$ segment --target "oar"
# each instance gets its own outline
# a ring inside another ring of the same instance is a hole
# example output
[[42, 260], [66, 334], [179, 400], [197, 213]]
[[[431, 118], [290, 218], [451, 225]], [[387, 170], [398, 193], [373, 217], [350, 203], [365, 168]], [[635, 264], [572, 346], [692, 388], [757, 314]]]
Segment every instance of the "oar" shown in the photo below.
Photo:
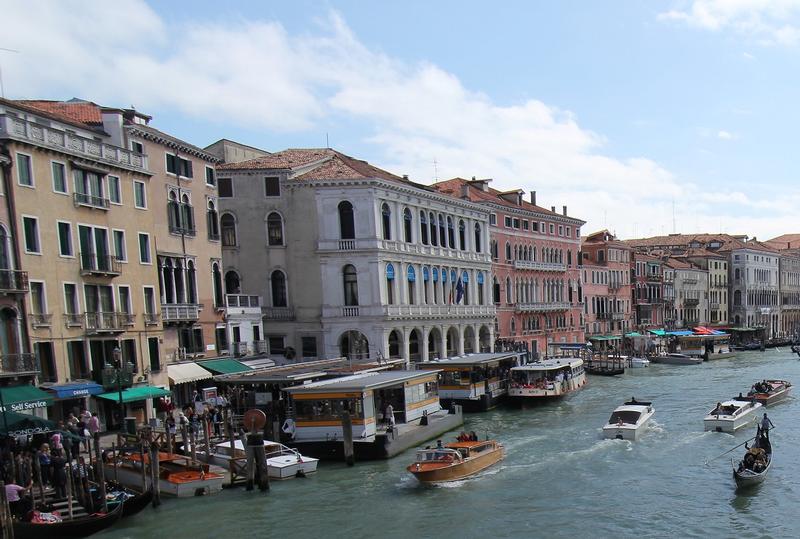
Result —
[[708, 465], [710, 461], [715, 460], [731, 452], [745, 444], [753, 440], [755, 440], [755, 436], [751, 438], [740, 444], [721, 454], [717, 456], [710, 459], [706, 459], [704, 463], [704, 465]]

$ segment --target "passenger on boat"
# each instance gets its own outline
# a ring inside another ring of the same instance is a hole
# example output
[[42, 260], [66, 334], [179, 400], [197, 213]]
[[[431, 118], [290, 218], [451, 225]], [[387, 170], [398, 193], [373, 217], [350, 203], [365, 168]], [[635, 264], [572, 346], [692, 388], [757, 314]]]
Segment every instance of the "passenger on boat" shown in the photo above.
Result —
[[460, 442], [464, 442], [469, 440], [471, 438], [470, 437], [466, 432], [462, 431], [457, 438], [457, 441]]
[[478, 436], [475, 431], [471, 431], [469, 436], [469, 440], [472, 441], [478, 441]]
[[712, 415], [724, 415], [724, 409], [721, 402], [718, 402], [714, 410], [713, 412], [712, 410]]
[[437, 441], [437, 449], [441, 449], [443, 448], [443, 444], [441, 439], [440, 439], [438, 440]]

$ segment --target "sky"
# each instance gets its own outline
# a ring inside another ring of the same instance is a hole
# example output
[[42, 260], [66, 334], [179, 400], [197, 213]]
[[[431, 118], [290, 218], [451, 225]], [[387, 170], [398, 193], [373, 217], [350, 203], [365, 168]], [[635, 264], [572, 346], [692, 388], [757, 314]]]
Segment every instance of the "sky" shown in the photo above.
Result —
[[495, 189], [535, 191], [540, 206], [568, 206], [569, 215], [585, 220], [583, 234], [606, 228], [623, 238], [672, 233], [722, 232], [766, 239], [800, 231], [797, 132], [800, 121], [800, 0], [719, 0], [500, 2], [407, 0], [403, 2], [163, 1], [4, 0], [0, 55], [4, 94], [9, 99], [86, 99], [108, 107], [133, 107], [154, 117], [152, 125], [201, 147], [224, 137], [268, 150], [326, 145], [423, 184], [455, 177], [491, 178]]

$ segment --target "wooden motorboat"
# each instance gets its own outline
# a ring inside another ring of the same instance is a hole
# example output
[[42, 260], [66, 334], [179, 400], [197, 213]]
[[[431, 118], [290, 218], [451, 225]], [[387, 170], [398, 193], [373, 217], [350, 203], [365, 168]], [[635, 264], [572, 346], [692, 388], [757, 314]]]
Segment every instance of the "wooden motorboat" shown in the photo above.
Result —
[[763, 482], [770, 468], [772, 460], [772, 446], [766, 434], [765, 436], [759, 428], [752, 448], [749, 448], [743, 459], [739, 463], [738, 467], [734, 467], [733, 474], [737, 488], [745, 488]]
[[754, 398], [763, 405], [766, 406], [773, 404], [785, 398], [791, 392], [792, 386], [791, 382], [783, 380], [765, 380], [754, 384], [747, 396]]
[[83, 538], [109, 528], [121, 518], [123, 513], [123, 505], [121, 504], [105, 513], [97, 513], [72, 519], [66, 519], [50, 522], [14, 522], [14, 538], [19, 539], [42, 539]]
[[757, 410], [761, 408], [762, 404], [752, 399], [745, 399], [735, 398], [721, 403], [720, 403], [705, 416], [704, 421], [704, 430], [720, 432], [733, 433], [740, 428], [750, 423], [756, 416]]
[[651, 359], [654, 363], [677, 365], [698, 365], [703, 363], [703, 358], [680, 353], [670, 353], [663, 355], [655, 356]]
[[603, 432], [604, 438], [611, 439], [637, 440], [646, 429], [655, 411], [650, 402], [638, 401], [632, 398], [631, 400], [616, 408], [613, 412], [608, 422], [603, 428]]
[[[224, 478], [224, 471], [216, 467], [214, 471], [209, 465], [193, 461], [188, 457], [172, 453], [159, 452], [159, 484], [160, 494], [177, 497], [189, 497], [216, 493], [222, 490], [222, 485]], [[143, 487], [141, 458], [139, 454], [132, 454], [124, 457], [121, 464], [117, 466], [116, 472], [118, 480], [124, 486], [135, 489]], [[144, 455], [145, 464], [149, 465], [149, 455]]]
[[504, 456], [504, 447], [493, 439], [483, 441], [466, 441], [449, 444], [444, 447], [418, 450], [416, 456], [416, 461], [406, 468], [421, 482], [426, 483], [436, 483], [460, 480], [476, 474], [501, 460]]

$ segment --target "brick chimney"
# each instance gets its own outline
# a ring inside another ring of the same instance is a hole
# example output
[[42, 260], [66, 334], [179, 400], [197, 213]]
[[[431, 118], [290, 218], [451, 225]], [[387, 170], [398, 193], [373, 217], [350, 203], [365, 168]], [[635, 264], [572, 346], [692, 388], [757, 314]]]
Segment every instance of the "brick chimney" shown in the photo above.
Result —
[[567, 205], [563, 205], [562, 208], [564, 217], [565, 216], [567, 216]]
[[536, 191], [534, 190], [535, 191], [530, 191], [530, 202], [532, 205], [536, 205]]

